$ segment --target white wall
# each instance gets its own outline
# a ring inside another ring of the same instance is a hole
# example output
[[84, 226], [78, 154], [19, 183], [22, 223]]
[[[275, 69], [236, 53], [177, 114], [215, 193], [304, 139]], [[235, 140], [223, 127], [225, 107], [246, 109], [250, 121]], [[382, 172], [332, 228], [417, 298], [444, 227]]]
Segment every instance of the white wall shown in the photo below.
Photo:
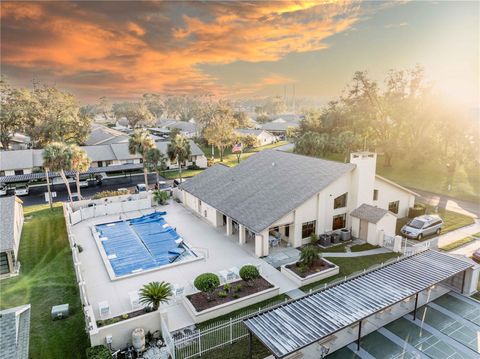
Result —
[[[398, 214], [396, 216], [399, 218], [407, 217], [409, 208], [414, 206], [415, 199], [414, 195], [399, 188], [387, 182], [382, 179], [377, 177], [375, 181], [375, 187], [378, 191], [378, 201], [373, 201], [373, 205], [388, 210], [388, 206], [389, 202], [400, 201]], [[372, 194], [372, 200], [373, 198], [373, 192]]]
[[376, 154], [369, 152], [360, 152], [356, 153], [352, 153], [350, 157], [350, 163], [355, 164], [357, 168], [353, 169], [351, 186], [352, 188], [352, 194], [351, 198], [353, 201], [353, 207], [356, 208], [363, 204], [372, 204], [373, 198], [373, 193], [375, 181], [376, 165]]
[[14, 233], [13, 232], [14, 242], [14, 249], [15, 259], [18, 260], [18, 250], [20, 242], [21, 235], [23, 227], [24, 219], [23, 211], [23, 207], [19, 199], [15, 198], [14, 213], [14, 229], [13, 227]]

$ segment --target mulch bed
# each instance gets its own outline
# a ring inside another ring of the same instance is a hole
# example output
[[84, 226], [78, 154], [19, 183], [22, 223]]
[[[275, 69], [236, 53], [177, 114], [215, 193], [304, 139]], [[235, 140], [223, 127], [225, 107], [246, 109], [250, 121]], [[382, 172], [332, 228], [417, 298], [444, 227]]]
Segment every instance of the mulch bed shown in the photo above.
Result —
[[102, 327], [103, 326], [112, 324], [128, 319], [143, 315], [144, 314], [151, 312], [152, 310], [148, 308], [144, 308], [130, 312], [127, 314], [120, 315], [110, 318], [102, 320], [97, 320], [96, 322], [98, 327]]
[[[219, 293], [224, 291], [224, 285], [222, 285], [216, 289], [213, 293], [209, 294], [210, 300], [205, 293], [201, 292], [188, 295], [187, 298], [192, 304], [197, 312], [200, 312], [210, 308], [242, 298], [265, 290], [273, 287], [273, 285], [262, 277], [253, 280], [250, 284], [243, 280], [239, 280], [231, 283], [231, 288], [225, 297], [219, 297]], [[236, 287], [240, 284], [241, 286], [241, 290], [237, 292]]]
[[[318, 259], [320, 260], [315, 261], [313, 265], [310, 267], [302, 267], [300, 263], [298, 262], [288, 265], [285, 267], [287, 268], [302, 278], [304, 278], [310, 275], [315, 274], [328, 269], [334, 267], [334, 265], [327, 262], [322, 259]], [[304, 270], [301, 269], [303, 268]]]

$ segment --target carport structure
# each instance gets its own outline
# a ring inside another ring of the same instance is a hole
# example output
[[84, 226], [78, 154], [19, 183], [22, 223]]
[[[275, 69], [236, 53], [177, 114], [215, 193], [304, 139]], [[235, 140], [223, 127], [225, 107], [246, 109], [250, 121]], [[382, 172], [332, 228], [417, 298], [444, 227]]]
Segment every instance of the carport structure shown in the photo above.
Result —
[[473, 266], [470, 262], [431, 250], [427, 250], [418, 254], [403, 259], [320, 291], [275, 307], [243, 320], [250, 333], [250, 358], [252, 334], [256, 336], [271, 352], [277, 358], [283, 358], [306, 347], [323, 340], [342, 330], [358, 324], [357, 344], [359, 348], [362, 334], [362, 320], [367, 318], [409, 298], [415, 295], [415, 302], [414, 317], [417, 307], [419, 293], [433, 286], [457, 275], [462, 276], [460, 289], [463, 293], [465, 281], [466, 270]]

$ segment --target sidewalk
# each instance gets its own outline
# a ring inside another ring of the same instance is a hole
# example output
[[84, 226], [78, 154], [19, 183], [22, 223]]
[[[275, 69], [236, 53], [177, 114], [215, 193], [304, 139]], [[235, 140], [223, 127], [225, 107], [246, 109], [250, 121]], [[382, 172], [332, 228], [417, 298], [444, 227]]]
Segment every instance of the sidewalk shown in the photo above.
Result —
[[377, 249], [373, 249], [359, 252], [344, 252], [346, 253], [338, 252], [325, 252], [323, 253], [323, 257], [358, 257], [371, 255], [387, 253], [391, 253], [392, 252], [388, 249], [384, 248], [375, 248]]
[[438, 239], [438, 247], [441, 247], [474, 234], [480, 232], [480, 220], [476, 219], [474, 224], [464, 227], [458, 229], [439, 236]]

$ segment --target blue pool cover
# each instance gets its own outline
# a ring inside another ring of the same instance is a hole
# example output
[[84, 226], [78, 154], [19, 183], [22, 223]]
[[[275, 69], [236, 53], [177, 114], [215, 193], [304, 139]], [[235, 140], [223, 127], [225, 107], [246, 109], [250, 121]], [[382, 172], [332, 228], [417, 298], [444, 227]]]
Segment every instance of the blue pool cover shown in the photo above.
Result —
[[141, 217], [123, 221], [119, 221], [95, 226], [108, 259], [116, 276], [121, 276], [154, 268], [171, 263], [186, 251], [184, 245], [178, 241], [180, 237], [176, 231], [168, 225], [164, 218], [165, 212], [156, 212]]

